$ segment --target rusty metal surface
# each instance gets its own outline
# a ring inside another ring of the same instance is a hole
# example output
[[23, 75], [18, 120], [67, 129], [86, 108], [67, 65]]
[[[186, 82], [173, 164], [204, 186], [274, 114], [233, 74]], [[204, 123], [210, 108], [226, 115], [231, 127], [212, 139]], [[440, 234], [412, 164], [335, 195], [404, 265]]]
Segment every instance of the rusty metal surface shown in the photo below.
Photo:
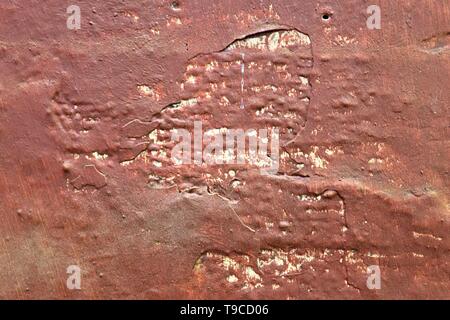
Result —
[[[381, 30], [369, 30], [366, 25], [368, 1], [357, 0], [339, 1], [209, 1], [205, 0], [155, 1], [74, 1], [81, 9], [82, 24], [80, 30], [67, 29], [66, 0], [33, 1], [13, 0], [0, 2], [0, 298], [17, 299], [189, 298], [193, 299], [230, 298], [292, 299], [369, 298], [450, 298], [450, 228], [449, 195], [450, 7], [446, 0], [412, 1], [379, 0], [383, 18]], [[170, 139], [171, 129], [191, 129], [201, 119], [204, 129], [254, 129], [278, 127], [280, 134], [279, 166], [276, 173], [263, 174], [255, 164], [176, 165], [168, 158], [174, 146]], [[66, 268], [73, 264], [81, 268], [81, 290], [68, 289]], [[367, 285], [367, 266], [380, 266], [382, 289], [372, 291]]]

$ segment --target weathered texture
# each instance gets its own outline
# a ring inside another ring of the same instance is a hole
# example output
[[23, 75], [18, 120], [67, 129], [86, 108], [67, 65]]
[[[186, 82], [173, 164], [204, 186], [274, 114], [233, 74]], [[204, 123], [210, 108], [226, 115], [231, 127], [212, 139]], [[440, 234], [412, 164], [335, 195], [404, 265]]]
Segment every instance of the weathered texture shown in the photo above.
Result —
[[[15, 0], [0, 2], [0, 219], [0, 298], [278, 298], [282, 299], [345, 298], [450, 298], [449, 124], [450, 80], [450, 8], [447, 0], [377, 1], [382, 11], [382, 30], [369, 30], [366, 26], [368, 1], [359, 0], [337, 1], [288, 0], [268, 1], [100, 1], [76, 0], [81, 9], [82, 28], [76, 31], [66, 29], [67, 1], [51, 0], [43, 2]], [[201, 120], [205, 130], [280, 128], [280, 166], [277, 174], [261, 174], [259, 163], [215, 166], [177, 165], [171, 161], [171, 129], [192, 129], [196, 120]], [[77, 264], [82, 270], [82, 290], [66, 289], [66, 267]], [[382, 290], [367, 289], [367, 266], [379, 264], [382, 276]]]

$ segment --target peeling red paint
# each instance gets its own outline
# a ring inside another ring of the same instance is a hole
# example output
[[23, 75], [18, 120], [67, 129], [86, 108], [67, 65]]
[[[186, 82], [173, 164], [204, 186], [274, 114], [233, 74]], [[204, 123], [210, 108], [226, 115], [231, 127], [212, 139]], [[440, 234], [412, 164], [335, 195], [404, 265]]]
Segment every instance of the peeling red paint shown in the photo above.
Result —
[[[48, 0], [40, 11], [26, 5], [26, 0], [0, 3], [0, 201], [0, 298], [16, 299], [189, 298], [194, 299], [231, 298], [290, 299], [365, 298], [449, 298], [449, 157], [449, 7], [445, 1], [380, 1], [384, 19], [380, 30], [367, 30], [365, 1], [194, 1], [100, 2], [80, 0], [82, 22], [80, 30], [67, 30], [67, 2]], [[278, 174], [262, 174], [257, 165], [231, 164], [210, 166], [176, 165], [169, 159], [174, 142], [170, 140], [170, 129], [191, 129], [198, 119], [206, 129], [280, 128], [280, 160]], [[383, 288], [371, 291], [366, 285], [367, 266], [380, 266]], [[82, 270], [81, 290], [68, 290], [66, 269], [75, 264]]]

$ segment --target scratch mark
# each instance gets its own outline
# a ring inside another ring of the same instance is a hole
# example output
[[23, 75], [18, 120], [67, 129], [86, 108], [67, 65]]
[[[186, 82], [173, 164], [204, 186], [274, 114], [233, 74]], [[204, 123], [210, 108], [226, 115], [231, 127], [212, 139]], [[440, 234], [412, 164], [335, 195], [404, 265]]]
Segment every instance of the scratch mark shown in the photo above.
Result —
[[245, 53], [241, 53], [242, 60], [241, 67], [241, 101], [240, 108], [243, 109], [245, 108], [244, 101], [244, 96], [245, 74]]
[[228, 207], [230, 208], [242, 226], [243, 226], [250, 231], [254, 233], [256, 233], [256, 230], [255, 230], [249, 226], [245, 224], [237, 213], [234, 209], [230, 204], [230, 200], [225, 197], [224, 197], [219, 194], [215, 193], [211, 193], [212, 195], [216, 195], [217, 196], [226, 202]]

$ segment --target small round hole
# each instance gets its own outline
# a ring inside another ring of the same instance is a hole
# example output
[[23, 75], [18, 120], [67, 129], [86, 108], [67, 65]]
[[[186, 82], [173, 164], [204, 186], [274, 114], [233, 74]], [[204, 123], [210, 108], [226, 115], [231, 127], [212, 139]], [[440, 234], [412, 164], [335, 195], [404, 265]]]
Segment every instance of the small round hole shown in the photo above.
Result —
[[326, 21], [330, 20], [331, 16], [330, 14], [323, 14], [322, 16], [322, 20]]
[[180, 9], [180, 5], [178, 1], [173, 1], [171, 4], [171, 8], [174, 10], [178, 10]]

